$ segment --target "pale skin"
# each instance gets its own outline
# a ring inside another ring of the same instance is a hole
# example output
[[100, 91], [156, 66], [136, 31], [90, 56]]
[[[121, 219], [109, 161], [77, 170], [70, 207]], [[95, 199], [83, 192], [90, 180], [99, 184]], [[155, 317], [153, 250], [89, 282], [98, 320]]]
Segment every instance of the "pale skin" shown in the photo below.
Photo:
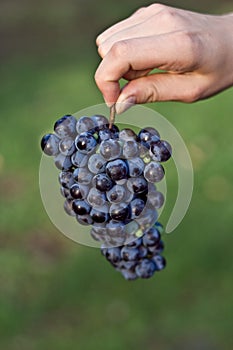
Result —
[[[197, 13], [185, 10], [178, 9], [159, 4], [154, 4], [137, 11], [131, 16], [107, 29], [97, 37], [96, 43], [102, 60], [96, 71], [95, 80], [108, 106], [116, 105], [116, 112], [120, 114], [132, 105], [160, 101], [171, 101], [192, 102], [207, 98], [233, 85], [233, 13], [217, 16]], [[120, 89], [119, 81], [122, 77], [128, 81], [124, 87]], [[150, 74], [156, 68], [163, 71]]]

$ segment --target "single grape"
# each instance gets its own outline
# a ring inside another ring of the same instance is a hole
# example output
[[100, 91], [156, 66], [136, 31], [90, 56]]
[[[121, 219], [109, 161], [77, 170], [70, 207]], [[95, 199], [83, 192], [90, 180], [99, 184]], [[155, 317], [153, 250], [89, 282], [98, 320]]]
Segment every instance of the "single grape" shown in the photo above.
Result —
[[75, 145], [78, 151], [85, 154], [88, 154], [94, 151], [97, 145], [97, 142], [94, 136], [89, 132], [84, 132], [76, 137], [75, 141]]
[[83, 167], [84, 168], [76, 168], [73, 173], [73, 176], [76, 182], [80, 183], [78, 184], [88, 185], [92, 182], [93, 176], [93, 175], [88, 169]]
[[89, 159], [89, 155], [82, 153], [78, 151], [76, 151], [76, 152], [72, 154], [71, 159], [71, 161], [74, 166], [79, 168], [84, 167], [87, 165]]
[[70, 200], [73, 198], [71, 197], [69, 189], [66, 188], [61, 186], [60, 188], [60, 192], [62, 196]]
[[153, 141], [158, 141], [160, 138], [160, 136], [157, 130], [151, 127], [148, 127], [141, 130], [138, 135], [138, 141], [145, 147], [149, 149], [150, 147], [150, 143]]
[[68, 137], [61, 139], [59, 143], [59, 150], [61, 153], [62, 154], [66, 156], [71, 156], [75, 151], [75, 147], [73, 139], [69, 137]]
[[119, 203], [123, 201], [126, 194], [126, 190], [124, 186], [116, 185], [114, 186], [113, 186], [111, 190], [106, 193], [108, 201], [111, 203]]
[[125, 203], [119, 203], [117, 204], [112, 204], [110, 207], [110, 215], [112, 219], [116, 221], [120, 221], [122, 222], [128, 219], [130, 211], [129, 210], [129, 206]]
[[152, 256], [162, 253], [164, 249], [164, 245], [163, 241], [160, 241], [159, 243], [152, 246], [149, 246], [148, 249], [149, 254], [153, 255]]
[[141, 199], [139, 198], [135, 198], [135, 199], [131, 201], [130, 206], [131, 215], [131, 219], [135, 219], [135, 218], [139, 217], [143, 210], [145, 206], [145, 202]]
[[96, 126], [97, 131], [98, 130], [104, 127], [105, 129], [108, 124], [109, 126], [109, 122], [108, 120], [105, 116], [101, 115], [94, 115], [92, 116], [91, 117], [91, 118], [94, 122]]
[[96, 174], [104, 171], [105, 169], [106, 161], [102, 155], [100, 154], [94, 154], [92, 155], [91, 155], [88, 161], [88, 169], [94, 174]]
[[139, 251], [139, 255], [140, 259], [146, 258], [148, 255], [148, 250], [145, 246], [141, 245], [138, 249]]
[[147, 181], [150, 182], [155, 183], [153, 182], [158, 182], [162, 180], [165, 174], [165, 173], [164, 169], [162, 165], [154, 161], [146, 165], [144, 171], [144, 176]]
[[147, 259], [143, 259], [143, 260], [139, 262], [135, 269], [135, 271], [138, 277], [143, 278], [151, 278], [154, 273], [156, 269], [156, 267], [155, 263], [151, 260]]
[[93, 223], [93, 221], [90, 215], [91, 214], [88, 214], [84, 215], [76, 215], [76, 219], [78, 222], [79, 223], [82, 225], [88, 226], [86, 225], [92, 225]]
[[91, 188], [89, 191], [87, 198], [88, 203], [93, 207], [96, 208], [104, 206], [106, 201], [106, 197], [104, 193], [102, 192], [101, 192], [95, 188]]
[[91, 118], [87, 116], [83, 116], [77, 121], [76, 125], [76, 129], [78, 134], [80, 134], [86, 132], [94, 133], [95, 131], [96, 125], [95, 121]]
[[119, 133], [119, 139], [123, 141], [134, 140], [136, 141], [137, 140], [137, 136], [135, 132], [131, 129], [129, 128], [126, 128], [122, 129]]
[[148, 247], [156, 245], [160, 242], [160, 234], [158, 230], [154, 227], [151, 227], [149, 230], [145, 231], [145, 232], [142, 238], [143, 244], [144, 246]]
[[47, 134], [45, 135], [44, 135], [41, 141], [41, 148], [44, 153], [49, 156], [57, 156], [59, 153], [59, 145], [60, 139], [54, 134]]
[[121, 250], [121, 256], [123, 260], [128, 261], [134, 261], [139, 259], [139, 252], [138, 248], [136, 248], [124, 246]]
[[147, 195], [148, 203], [149, 204], [156, 209], [158, 209], [162, 207], [164, 203], [164, 198], [163, 194], [159, 191], [154, 191], [152, 192], [148, 191], [148, 197]]
[[110, 130], [109, 128], [109, 124], [107, 124], [102, 126], [101, 126], [98, 131], [98, 142], [101, 143], [103, 141], [111, 139], [118, 139], [119, 131], [118, 127], [115, 125], [114, 124]]
[[106, 172], [110, 178], [114, 181], [118, 181], [124, 179], [126, 179], [128, 176], [128, 167], [125, 161], [121, 159], [117, 159], [107, 163], [106, 168]]
[[77, 132], [76, 131], [76, 123], [77, 121], [75, 117], [71, 115], [66, 115], [64, 116], [55, 122], [54, 126], [54, 130], [57, 135], [61, 138], [70, 137], [72, 138], [76, 136]]
[[96, 175], [95, 175], [93, 179], [93, 184], [96, 188], [97, 189], [102, 192], [106, 192], [110, 190], [113, 186], [114, 184], [113, 182], [107, 174], [101, 173]]
[[76, 215], [73, 209], [73, 201], [68, 199], [66, 199], [64, 203], [64, 209], [67, 214], [71, 216], [75, 216]]
[[119, 236], [124, 237], [125, 233], [125, 224], [123, 222], [113, 221], [115, 220], [111, 220], [106, 224], [107, 233], [109, 236], [114, 237]]
[[72, 169], [73, 163], [72, 165], [71, 158], [68, 156], [66, 156], [62, 154], [58, 154], [54, 159], [55, 165], [59, 170], [68, 171]]
[[89, 189], [89, 187], [79, 183], [74, 183], [70, 188], [70, 194], [73, 199], [86, 199]]
[[127, 162], [129, 174], [130, 177], [138, 177], [142, 175], [144, 171], [145, 165], [142, 159], [138, 157], [135, 158], [126, 160], [128, 161]]
[[127, 159], [138, 157], [140, 155], [140, 151], [138, 143], [134, 140], [128, 140], [124, 142], [123, 147], [123, 157]]
[[155, 263], [156, 269], [158, 271], [163, 270], [166, 266], [166, 261], [164, 257], [159, 255], [155, 255], [151, 260]]
[[59, 173], [59, 175], [58, 179], [61, 186], [67, 189], [71, 188], [70, 187], [74, 182], [73, 173], [69, 171], [63, 171]]
[[105, 256], [108, 261], [115, 264], [121, 260], [121, 251], [119, 247], [114, 247], [110, 248], [102, 248], [101, 251], [104, 256]]
[[99, 150], [101, 155], [105, 158], [103, 159], [110, 160], [115, 159], [119, 157], [120, 157], [122, 150], [121, 151], [121, 146], [118, 140], [117, 140], [107, 139], [109, 140], [102, 141], [100, 144]]
[[103, 207], [96, 209], [98, 208], [92, 208], [90, 213], [91, 219], [92, 217], [93, 222], [100, 223], [104, 223], [108, 222], [109, 219], [108, 208], [107, 206], [101, 206]]
[[74, 212], [79, 215], [85, 215], [90, 213], [91, 209], [90, 205], [84, 200], [77, 200], [79, 199], [75, 200], [74, 199], [72, 207]]
[[144, 177], [140, 176], [142, 177], [139, 177], [129, 178], [127, 182], [127, 186], [130, 192], [137, 194], [138, 194], [142, 193], [147, 192], [148, 188], [148, 184]]
[[150, 154], [153, 160], [157, 162], [164, 162], [168, 160], [171, 157], [172, 151], [171, 145], [166, 141], [162, 140], [157, 140], [159, 141], [154, 142], [156, 141], [151, 142], [150, 149]]

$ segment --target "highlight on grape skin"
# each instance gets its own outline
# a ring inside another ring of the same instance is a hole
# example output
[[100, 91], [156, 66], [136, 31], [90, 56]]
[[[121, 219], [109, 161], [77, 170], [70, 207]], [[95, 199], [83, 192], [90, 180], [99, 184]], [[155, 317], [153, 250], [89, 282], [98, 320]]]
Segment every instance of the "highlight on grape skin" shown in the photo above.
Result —
[[172, 151], [169, 143], [161, 139], [158, 131], [152, 127], [143, 128], [138, 134], [128, 128], [120, 130], [114, 123], [110, 129], [106, 116], [99, 115], [84, 116], [77, 120], [73, 115], [66, 115], [57, 121], [54, 126], [54, 132], [44, 136], [41, 141], [41, 146], [44, 153], [49, 156], [53, 156], [55, 165], [61, 171], [59, 175], [60, 192], [64, 199], [64, 209], [67, 214], [77, 220], [77, 225], [90, 226], [90, 233], [92, 238], [102, 243], [101, 252], [117, 271], [120, 271], [125, 279], [132, 280], [138, 278], [149, 278], [157, 271], [162, 270], [166, 264], [165, 259], [161, 256], [164, 246], [161, 239], [162, 225], [157, 222], [157, 209], [161, 208], [164, 202], [163, 194], [157, 190], [155, 184], [163, 179], [165, 172], [162, 162], [166, 162], [171, 156]]

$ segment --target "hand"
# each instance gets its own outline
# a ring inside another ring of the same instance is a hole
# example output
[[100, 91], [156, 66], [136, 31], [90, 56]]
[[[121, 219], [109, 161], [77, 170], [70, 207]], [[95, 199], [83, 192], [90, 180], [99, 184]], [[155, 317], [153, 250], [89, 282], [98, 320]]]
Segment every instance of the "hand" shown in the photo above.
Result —
[[[233, 14], [217, 16], [201, 14], [169, 7], [159, 4], [154, 4], [145, 8], [141, 8], [128, 18], [114, 25], [99, 35], [96, 41], [102, 61], [96, 71], [95, 78], [97, 85], [102, 93], [106, 103], [110, 106], [116, 103], [116, 113], [121, 113], [132, 105], [138, 103], [172, 100], [186, 102], [192, 102], [209, 97], [232, 85], [233, 85]], [[121, 90], [119, 83], [120, 78], [125, 78], [128, 82]], [[149, 74], [156, 68], [164, 72]]]

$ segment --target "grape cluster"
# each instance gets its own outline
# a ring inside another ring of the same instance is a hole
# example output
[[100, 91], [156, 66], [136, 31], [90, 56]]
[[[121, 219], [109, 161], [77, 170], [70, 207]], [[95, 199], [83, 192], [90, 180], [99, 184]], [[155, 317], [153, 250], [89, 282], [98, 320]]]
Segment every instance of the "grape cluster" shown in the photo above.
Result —
[[105, 256], [126, 279], [134, 279], [138, 277], [148, 278], [156, 271], [165, 266], [165, 261], [159, 254], [163, 249], [163, 244], [160, 238], [157, 210], [164, 204], [163, 194], [157, 190], [155, 184], [164, 178], [164, 168], [161, 163], [167, 161], [171, 156], [171, 147], [169, 143], [161, 139], [157, 130], [151, 127], [144, 128], [137, 134], [132, 130], [128, 128], [120, 130], [114, 123], [110, 129], [107, 118], [101, 115], [83, 116], [77, 120], [73, 115], [66, 115], [55, 122], [53, 133], [47, 134], [41, 139], [41, 148], [46, 155], [53, 156], [56, 167], [61, 171], [59, 175], [60, 191], [65, 200], [64, 209], [67, 214], [76, 218], [80, 225], [91, 225], [91, 236], [96, 240], [102, 243], [102, 251]]

